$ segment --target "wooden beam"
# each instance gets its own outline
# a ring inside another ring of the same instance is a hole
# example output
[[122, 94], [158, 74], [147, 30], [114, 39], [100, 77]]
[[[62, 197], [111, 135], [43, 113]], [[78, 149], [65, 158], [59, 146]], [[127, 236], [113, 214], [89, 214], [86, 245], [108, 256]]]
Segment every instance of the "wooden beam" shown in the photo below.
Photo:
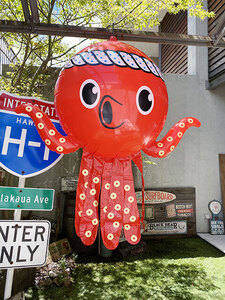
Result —
[[31, 16], [30, 15], [28, 4], [27, 0], [21, 0], [22, 7], [24, 16], [26, 22], [29, 23], [30, 21]]
[[30, 6], [32, 17], [32, 21], [35, 23], [40, 23], [39, 17], [38, 8], [36, 0], [29, 0]]
[[114, 29], [114, 30], [103, 28], [93, 27], [71, 26], [67, 25], [51, 24], [42, 23], [36, 24], [29, 24], [25, 22], [14, 21], [8, 20], [0, 20], [0, 31], [5, 32], [9, 32], [37, 34], [45, 35], [62, 36], [73, 37], [86, 38], [109, 39], [111, 35], [117, 35], [118, 40], [127, 41], [145, 42], [149, 43], [168, 44], [187, 45], [195, 46], [216, 47], [220, 47], [225, 48], [225, 39], [223, 39], [215, 46], [211, 37], [207, 36], [188, 35], [182, 34], [165, 33], [157, 32], [144, 31], [126, 30]]

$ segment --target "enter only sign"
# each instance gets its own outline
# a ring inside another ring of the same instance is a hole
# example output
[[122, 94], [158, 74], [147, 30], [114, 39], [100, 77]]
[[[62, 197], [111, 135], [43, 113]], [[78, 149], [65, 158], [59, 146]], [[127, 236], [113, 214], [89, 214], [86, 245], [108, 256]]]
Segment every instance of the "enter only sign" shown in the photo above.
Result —
[[47, 252], [49, 243], [50, 225], [49, 221], [8, 221], [4, 221], [0, 220], [0, 269], [9, 268], [17, 268], [42, 266], [46, 262], [47, 256]]

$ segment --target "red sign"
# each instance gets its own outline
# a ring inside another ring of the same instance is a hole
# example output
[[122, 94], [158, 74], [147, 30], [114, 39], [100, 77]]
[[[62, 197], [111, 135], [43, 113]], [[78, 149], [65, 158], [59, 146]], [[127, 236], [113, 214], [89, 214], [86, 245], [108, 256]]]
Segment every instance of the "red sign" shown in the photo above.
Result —
[[[160, 191], [145, 191], [145, 199], [144, 199], [146, 204], [158, 204], [172, 201], [172, 200], [176, 199], [176, 195], [173, 194], [168, 192]], [[142, 192], [136, 192], [135, 195], [136, 193], [137, 202], [140, 203], [142, 202]]]
[[177, 212], [178, 214], [183, 213], [193, 213], [193, 209], [178, 209]]
[[30, 103], [38, 107], [49, 116], [50, 119], [54, 120], [58, 120], [58, 119], [55, 108], [54, 103], [50, 103], [47, 101], [37, 99], [30, 97], [24, 97], [11, 94], [4, 91], [0, 91], [0, 110], [9, 111], [15, 112], [15, 108], [21, 104], [25, 104]]

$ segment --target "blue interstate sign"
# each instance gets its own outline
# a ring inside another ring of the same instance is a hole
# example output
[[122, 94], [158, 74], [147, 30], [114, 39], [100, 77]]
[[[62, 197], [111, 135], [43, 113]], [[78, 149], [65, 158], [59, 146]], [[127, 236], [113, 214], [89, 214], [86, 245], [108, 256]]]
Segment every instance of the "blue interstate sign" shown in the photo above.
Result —
[[[38, 132], [31, 118], [23, 115], [19, 115], [12, 111], [6, 110], [0, 109], [0, 165], [9, 172], [19, 177], [29, 177], [37, 175], [49, 169], [61, 159], [62, 155], [55, 153], [57, 152], [50, 151], [40, 137]], [[63, 134], [64, 133], [58, 121], [53, 119], [53, 123], [58, 131]], [[5, 104], [7, 106], [6, 98], [4, 98]], [[46, 106], [47, 102], [42, 100]], [[4, 104], [3, 100], [1, 104]]]

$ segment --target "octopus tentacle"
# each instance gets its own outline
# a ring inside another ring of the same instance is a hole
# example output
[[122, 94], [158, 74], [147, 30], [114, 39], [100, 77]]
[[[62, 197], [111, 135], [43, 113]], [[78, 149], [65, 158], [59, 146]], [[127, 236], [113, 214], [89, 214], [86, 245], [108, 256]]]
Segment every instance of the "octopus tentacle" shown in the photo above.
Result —
[[103, 242], [106, 247], [111, 250], [115, 249], [118, 245], [122, 228], [122, 221], [123, 195], [123, 163], [119, 159], [115, 159], [109, 162], [105, 162], [104, 167], [102, 179], [101, 202], [101, 210], [100, 215], [101, 231]]
[[141, 152], [140, 152], [136, 153], [136, 154], [132, 156], [132, 160], [138, 168], [141, 174], [142, 184], [142, 210], [141, 223], [143, 224], [141, 224], [144, 228], [144, 219], [145, 211], [144, 194], [144, 181], [143, 170], [143, 166]]
[[50, 150], [54, 151], [60, 154], [65, 154], [77, 151], [80, 148], [79, 145], [75, 144], [69, 140], [69, 138], [60, 134], [52, 123], [48, 116], [37, 107], [31, 104], [23, 104], [18, 106], [15, 110], [18, 114], [23, 113], [27, 114], [31, 117], [34, 122], [39, 133], [42, 139]]
[[124, 234], [126, 238], [127, 241], [131, 244], [137, 244], [140, 240], [141, 236], [140, 223], [140, 218], [137, 204], [136, 199], [133, 178], [131, 164], [131, 162], [132, 161], [128, 160], [124, 162], [124, 192], [123, 213], [123, 224]]
[[183, 135], [186, 131], [189, 128], [193, 126], [198, 127], [200, 127], [201, 123], [195, 118], [189, 117], [182, 119], [173, 126], [162, 140], [158, 141], [157, 141], [152, 144], [147, 148], [143, 149], [144, 152], [148, 155], [154, 157], [162, 158], [167, 156], [169, 154], [174, 150], [180, 141]]
[[86, 245], [91, 245], [95, 240], [97, 235], [99, 223], [98, 211], [101, 180], [102, 166], [102, 162], [95, 157], [88, 153], [84, 151], [82, 159], [80, 170], [79, 180], [77, 190], [76, 200], [75, 219], [75, 226], [77, 235], [81, 238], [82, 242]]
[[83, 153], [81, 161], [79, 176], [77, 188], [76, 193], [76, 198], [75, 219], [75, 229], [78, 236], [80, 236], [80, 222], [85, 202], [85, 201], [90, 194], [90, 184], [92, 175], [91, 174], [92, 167], [93, 161], [92, 155], [84, 152]]

